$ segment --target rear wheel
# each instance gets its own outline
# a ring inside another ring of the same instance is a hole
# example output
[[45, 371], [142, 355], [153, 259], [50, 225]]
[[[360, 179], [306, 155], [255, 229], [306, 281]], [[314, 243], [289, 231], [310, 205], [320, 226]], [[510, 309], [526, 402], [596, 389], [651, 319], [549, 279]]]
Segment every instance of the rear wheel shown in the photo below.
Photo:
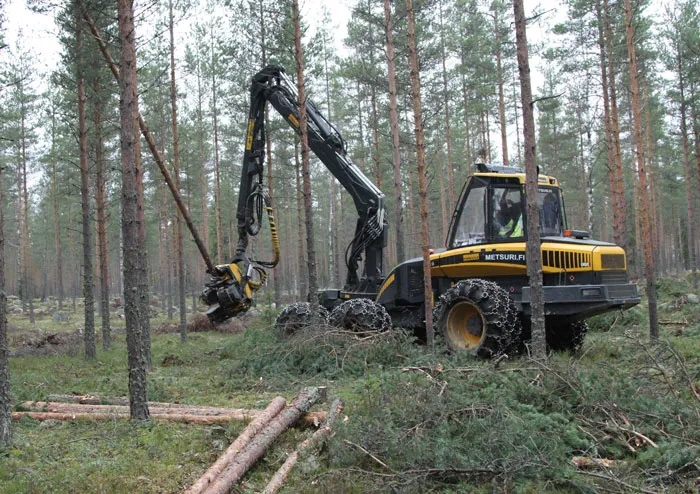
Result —
[[[289, 336], [311, 325], [311, 314], [312, 316], [311, 304], [307, 302], [295, 302], [285, 307], [278, 315], [275, 320], [275, 329], [281, 336]], [[319, 305], [319, 313], [318, 322], [322, 325], [328, 325], [329, 312], [323, 307]]]
[[468, 279], [459, 282], [445, 292], [440, 298], [434, 310], [433, 315], [438, 330], [445, 339], [449, 348], [454, 351], [467, 351], [484, 358], [490, 358], [508, 352], [517, 344], [521, 329], [518, 313], [514, 303], [505, 290], [492, 282], [480, 279]]

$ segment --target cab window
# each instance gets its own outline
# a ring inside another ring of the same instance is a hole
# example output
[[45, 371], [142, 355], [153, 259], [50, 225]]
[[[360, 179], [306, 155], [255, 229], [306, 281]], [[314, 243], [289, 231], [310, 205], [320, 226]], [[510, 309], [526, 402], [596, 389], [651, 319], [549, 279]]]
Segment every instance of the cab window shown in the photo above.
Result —
[[487, 187], [475, 181], [470, 187], [469, 191], [458, 221], [453, 242], [453, 247], [458, 247], [484, 243], [486, 239], [485, 223], [486, 213], [486, 195]]

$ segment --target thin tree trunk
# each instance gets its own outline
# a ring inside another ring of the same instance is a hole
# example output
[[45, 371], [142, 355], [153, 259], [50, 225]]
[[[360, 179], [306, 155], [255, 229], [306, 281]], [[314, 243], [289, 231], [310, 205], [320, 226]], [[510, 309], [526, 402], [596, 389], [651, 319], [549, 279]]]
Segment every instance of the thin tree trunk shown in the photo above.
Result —
[[[200, 182], [200, 209], [202, 229], [202, 236], [204, 245], [209, 249], [209, 232], [208, 189], [208, 174], [204, 140], [205, 130], [203, 115], [203, 94], [202, 85], [201, 62], [197, 63], [197, 116], [199, 131], [198, 133], [199, 155], [201, 167]], [[206, 276], [203, 269], [202, 272], [203, 276], [202, 281], [206, 280]]]
[[0, 167], [0, 446], [6, 446], [10, 445], [12, 438], [12, 420], [11, 416], [12, 410], [9, 363], [9, 350], [7, 332], [7, 297], [5, 288], [5, 267], [6, 263], [5, 252], [4, 227], [2, 179], [2, 167]]
[[[81, 184], [81, 203], [83, 246], [83, 286], [84, 308], [84, 332], [85, 354], [86, 358], [92, 361], [96, 356], [96, 349], [94, 315], [94, 288], [90, 215], [89, 175], [87, 138], [85, 79], [82, 73], [82, 63], [79, 56], [77, 79], [79, 134], [79, 153]], [[80, 13], [76, 11], [76, 48], [79, 54], [83, 50], [82, 43], [83, 39], [82, 20]]]
[[219, 149], [219, 135], [218, 128], [216, 71], [213, 35], [214, 26], [212, 24], [211, 29], [211, 39], [212, 101], [212, 114], [213, 122], [214, 144], [215, 196], [216, 224], [217, 250], [217, 261], [220, 263], [224, 262], [223, 249], [223, 231], [221, 209], [221, 189], [220, 172]]
[[608, 5], [608, 0], [603, 0], [603, 8], [608, 62], [610, 97], [610, 110], [612, 137], [615, 162], [614, 171], [614, 186], [612, 191], [612, 200], [616, 203], [613, 207], [613, 226], [614, 242], [625, 250], [627, 246], [626, 209], [625, 188], [620, 139], [620, 130], [617, 105], [617, 91], [615, 79], [615, 71], [613, 57], [613, 37]]
[[20, 247], [21, 253], [21, 273], [24, 298], [28, 306], [30, 324], [35, 325], [35, 319], [33, 301], [33, 289], [31, 275], [31, 250], [29, 232], [29, 200], [27, 183], [26, 128], [26, 111], [24, 94], [23, 89], [23, 82], [20, 82], [19, 89], [21, 93], [20, 98], [20, 117], [21, 121], [20, 134], [20, 150], [21, 154], [20, 158], [21, 162], [20, 172], [21, 176], [18, 187], [21, 185], [21, 191], [18, 189], [18, 200], [20, 207], [18, 212], [21, 219], [19, 228], [21, 237]]
[[404, 247], [403, 216], [403, 197], [401, 171], [399, 125], [397, 102], [397, 94], [396, 73], [394, 55], [393, 29], [391, 15], [390, 0], [384, 0], [385, 34], [386, 38], [389, 100], [390, 124], [392, 139], [392, 156], [394, 191], [394, 217], [396, 237], [396, 250], [397, 262], [402, 262], [406, 259]]
[[[612, 216], [615, 218], [619, 217], [620, 213], [617, 209], [619, 205], [617, 199], [615, 190], [616, 186], [615, 163], [613, 139], [610, 102], [607, 68], [605, 46], [604, 27], [604, 23], [600, 0], [596, 1], [596, 9], [598, 20], [598, 38], [602, 88], [603, 95], [605, 139], [607, 154], [607, 164], [609, 188], [611, 200], [610, 202], [613, 210]], [[608, 215], [608, 209], [605, 207], [605, 214]]]
[[695, 221], [693, 205], [692, 176], [690, 158], [690, 145], [688, 136], [687, 121], [687, 111], [685, 97], [685, 87], [682, 66], [680, 47], [677, 46], [677, 65], [679, 82], [680, 102], [681, 130], [681, 135], [683, 143], [683, 151], [685, 174], [686, 209], [688, 229], [687, 236], [688, 257], [691, 271], [693, 288], [697, 289], [697, 265], [694, 245], [696, 232], [695, 231]]
[[[440, 36], [441, 46], [441, 55], [442, 71], [444, 123], [447, 158], [447, 209], [451, 212], [455, 206], [454, 174], [451, 143], [451, 131], [448, 86], [448, 81], [446, 65], [446, 51], [443, 21], [443, 7], [442, 0], [440, 0], [439, 5]], [[446, 228], [443, 235], [446, 236]]]
[[95, 82], [94, 120], [96, 179], [95, 194], [97, 221], [97, 234], [100, 280], [100, 297], [102, 338], [103, 348], [107, 351], [111, 345], [110, 310], [109, 305], [110, 287], [109, 264], [109, 255], [107, 242], [106, 183], [104, 171], [104, 158], [102, 128], [102, 102], [98, 95], [102, 89], [102, 84]]
[[[264, 114], [266, 134], [265, 137], [267, 169], [268, 193], [271, 206], [275, 204], [274, 198], [273, 165], [270, 133], [269, 114], [268, 109], [266, 105]], [[259, 3], [261, 41], [262, 61], [263, 66], [267, 66], [267, 49], [265, 23], [264, 21], [263, 2]], [[278, 308], [281, 304], [280, 267], [275, 267], [272, 271], [274, 298], [275, 303]]]
[[[178, 133], [177, 110], [177, 88], [175, 74], [175, 51], [173, 1], [169, 0], [169, 7], [170, 60], [170, 88], [171, 114], [173, 141], [173, 166], [175, 186], [178, 191], [181, 191], [180, 178], [179, 137]], [[185, 281], [185, 267], [183, 238], [182, 215], [178, 209], [176, 216], [176, 250], [179, 312], [180, 316], [180, 338], [181, 342], [187, 342], [187, 315]]]
[[301, 163], [299, 157], [299, 152], [297, 143], [295, 141], [295, 170], [297, 209], [298, 233], [298, 248], [299, 254], [297, 259], [299, 270], [299, 290], [302, 301], [305, 296], [308, 283], [308, 272], [304, 271], [302, 260], [305, 252], [304, 247], [304, 235], [303, 212], [303, 194], [301, 180]]
[[426, 341], [429, 348], [434, 349], [434, 333], [432, 311], [432, 300], [433, 296], [430, 257], [430, 248], [428, 208], [428, 192], [426, 172], [425, 142], [423, 124], [420, 87], [420, 76], [415, 29], [415, 20], [414, 9], [412, 0], [405, 0], [407, 17], [411, 91], [413, 103], [415, 140], [416, 144], [416, 156], [419, 187], [421, 227], [421, 244], [423, 263], [425, 319], [426, 327]]
[[509, 163], [507, 135], [507, 124], [505, 110], [504, 83], [503, 78], [501, 36], [498, 21], [498, 6], [494, 11], [494, 27], [496, 50], [498, 95], [499, 99], [499, 111], [502, 157], [503, 165], [508, 167]]
[[634, 119], [634, 128], [637, 151], [637, 160], [639, 180], [639, 200], [645, 263], [645, 275], [647, 283], [647, 292], [649, 308], [650, 337], [654, 339], [658, 338], [659, 332], [657, 310], [657, 303], [654, 268], [654, 258], [650, 233], [650, 216], [648, 210], [648, 190], [646, 166], [644, 156], [644, 150], [642, 126], [641, 107], [637, 69], [637, 61], [634, 37], [634, 28], [632, 24], [632, 11], [631, 0], [624, 0], [626, 41], [629, 59], [630, 87], [632, 98], [632, 108]]
[[54, 243], [56, 258], [55, 264], [58, 306], [59, 311], [63, 311], [64, 288], [62, 263], [63, 265], [63, 257], [60, 236], [60, 229], [58, 207], [57, 176], [56, 169], [56, 137], [55, 130], [56, 126], [55, 117], [55, 107], [52, 100], [51, 107], [51, 181], [52, 199], [54, 232]]
[[141, 194], [142, 173], [137, 156], [140, 151], [136, 78], [136, 40], [133, 11], [133, 0], [118, 0], [118, 13], [119, 34], [121, 42], [120, 63], [120, 104], [121, 126], [120, 132], [122, 171], [122, 221], [124, 270], [124, 303], [126, 326], [129, 375], [130, 417], [135, 420], [144, 420], [149, 418], [147, 399], [146, 376], [148, 364], [141, 319], [149, 316], [142, 313], [139, 299], [140, 269], [145, 252], [142, 248], [143, 238], [138, 237], [144, 233], [141, 227], [144, 221]]
[[299, 126], [301, 146], [301, 162], [306, 234], [308, 278], [308, 299], [312, 307], [312, 319], [316, 319], [319, 312], [319, 300], [317, 295], [318, 289], [316, 260], [313, 231], [313, 205], [311, 195], [307, 117], [305, 97], [304, 74], [304, 61], [301, 40], [301, 24], [298, 0], [292, 0], [292, 10], [294, 29], [296, 64], [298, 97], [300, 102], [299, 109]]
[[546, 341], [544, 307], [543, 281], [542, 277], [540, 227], [538, 201], [538, 181], [536, 165], [535, 132], [526, 28], [526, 20], [524, 11], [523, 0], [513, 0], [514, 10], [518, 66], [521, 86], [521, 102], [523, 110], [523, 128], [525, 148], [526, 196], [527, 243], [526, 248], [527, 270], [531, 295], [530, 309], [532, 356], [538, 360], [546, 360]]

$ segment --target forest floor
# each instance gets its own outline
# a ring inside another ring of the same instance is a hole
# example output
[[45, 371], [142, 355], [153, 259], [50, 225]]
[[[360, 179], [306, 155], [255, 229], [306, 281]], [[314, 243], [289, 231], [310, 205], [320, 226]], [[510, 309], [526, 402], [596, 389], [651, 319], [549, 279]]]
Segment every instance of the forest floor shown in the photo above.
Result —
[[[626, 312], [603, 315], [591, 320], [591, 330], [579, 355], [553, 354], [546, 366], [521, 355], [495, 363], [447, 353], [440, 344], [432, 353], [399, 331], [367, 338], [337, 332], [309, 331], [287, 339], [279, 339], [271, 328], [272, 310], [234, 322], [222, 332], [192, 332], [184, 345], [170, 322], [161, 316], [152, 319], [152, 369], [149, 375], [149, 400], [240, 408], [264, 408], [275, 395], [292, 399], [304, 385], [328, 385], [328, 401], [340, 396], [346, 403], [343, 419], [321, 453], [298, 464], [288, 481], [287, 492], [660, 492], [699, 492], [700, 478], [700, 304], [686, 279], [666, 279], [659, 281], [662, 333], [659, 343], [649, 344], [644, 303]], [[126, 421], [92, 422], [37, 421], [26, 417], [14, 424], [14, 444], [0, 451], [0, 484], [3, 492], [176, 492], [193, 483], [244, 428], [244, 423], [210, 426], [154, 422], [134, 425]], [[55, 320], [46, 309], [33, 327], [22, 314], [10, 314], [11, 374], [14, 403], [45, 400], [49, 394], [88, 394], [104, 397], [127, 396], [126, 354], [123, 321], [114, 313], [114, 346], [89, 363], [83, 358], [80, 306], [77, 313]], [[295, 428], [287, 430], [247, 476], [240, 492], [258, 492], [309, 430]], [[605, 467], [580, 468], [571, 463], [574, 457], [614, 460]]]

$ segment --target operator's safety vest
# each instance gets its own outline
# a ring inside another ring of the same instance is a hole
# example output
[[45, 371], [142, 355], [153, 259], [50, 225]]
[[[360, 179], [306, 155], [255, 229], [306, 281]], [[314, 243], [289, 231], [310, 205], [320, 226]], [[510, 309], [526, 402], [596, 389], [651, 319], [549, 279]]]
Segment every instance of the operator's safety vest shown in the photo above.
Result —
[[522, 213], [518, 219], [516, 223], [511, 219], [499, 232], [500, 236], [511, 237], [523, 237], [523, 230]]

